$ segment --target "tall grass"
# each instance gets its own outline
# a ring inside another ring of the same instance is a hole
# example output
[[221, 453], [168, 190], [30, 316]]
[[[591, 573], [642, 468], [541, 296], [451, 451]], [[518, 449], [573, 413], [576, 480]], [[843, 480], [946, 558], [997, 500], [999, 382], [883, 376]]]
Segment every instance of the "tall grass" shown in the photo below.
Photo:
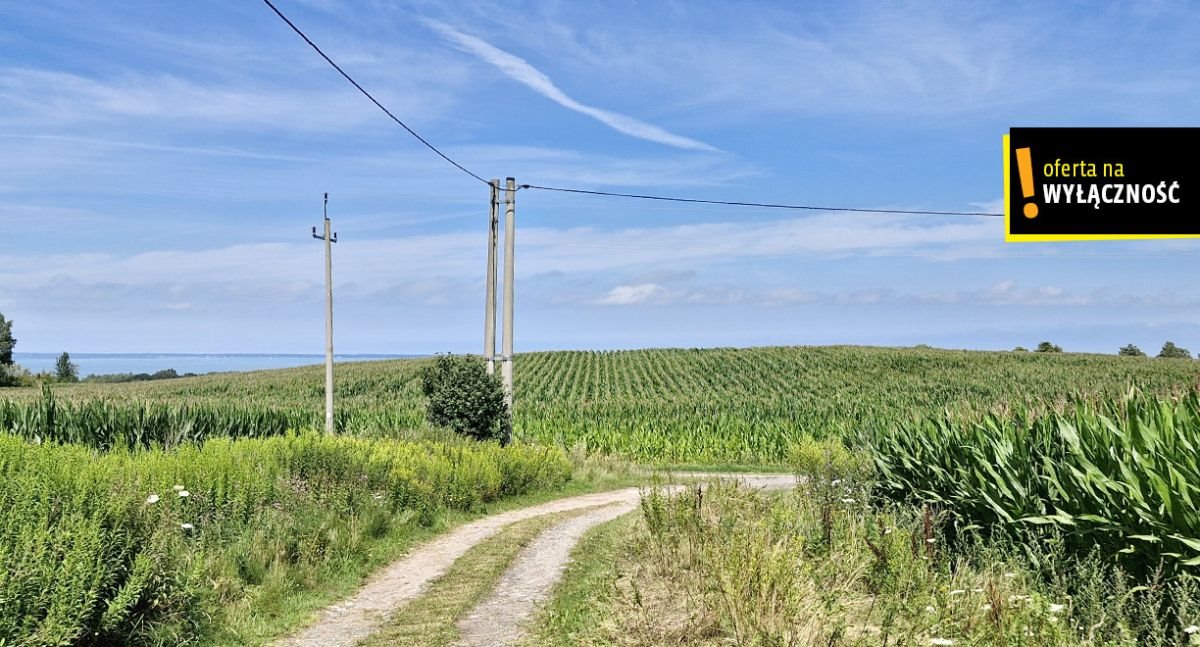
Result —
[[696, 488], [671, 498], [655, 490], [643, 496], [640, 529], [622, 546], [614, 577], [615, 597], [573, 644], [724, 644], [788, 646], [871, 645], [1096, 645], [1165, 647], [1188, 643], [1200, 618], [1200, 582], [1133, 578], [1097, 556], [1071, 558], [1052, 545], [1032, 545], [1039, 558], [1035, 568], [1026, 547], [974, 538], [948, 545], [939, 520], [927, 510], [905, 505], [873, 505], [863, 487], [828, 475], [806, 481], [797, 493], [773, 496], [728, 484]]
[[170, 450], [114, 450], [103, 454], [81, 446], [34, 445], [12, 436], [0, 436], [0, 645], [195, 645], [219, 627], [223, 609], [261, 597], [321, 588], [323, 572], [368, 560], [378, 540], [405, 534], [435, 521], [440, 509], [469, 510], [496, 499], [559, 485], [569, 477], [570, 465], [562, 451], [532, 447], [406, 442], [294, 435], [262, 439], [215, 439]]

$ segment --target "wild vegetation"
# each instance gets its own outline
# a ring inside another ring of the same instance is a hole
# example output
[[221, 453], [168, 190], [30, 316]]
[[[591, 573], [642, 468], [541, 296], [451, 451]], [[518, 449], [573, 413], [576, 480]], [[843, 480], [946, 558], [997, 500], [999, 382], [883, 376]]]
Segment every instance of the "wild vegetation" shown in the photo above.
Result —
[[[839, 469], [804, 464], [809, 479], [794, 493], [770, 494], [730, 484], [709, 484], [670, 498], [657, 489], [645, 493], [640, 513], [590, 534], [577, 551], [574, 564], [526, 644], [543, 646], [756, 645], [803, 646], [852, 645], [1188, 645], [1200, 621], [1200, 584], [1194, 579], [1131, 576], [1096, 553], [1074, 557], [1056, 539], [1027, 544], [966, 530], [953, 536], [944, 516], [929, 509], [872, 499], [870, 481], [854, 479], [868, 473], [852, 454], [830, 447]], [[824, 449], [811, 446], [803, 452], [818, 458]]]
[[443, 511], [467, 511], [502, 498], [559, 486], [570, 476], [570, 463], [560, 450], [530, 447], [500, 448], [494, 444], [413, 442], [326, 437], [308, 434], [261, 439], [214, 439], [169, 450], [115, 450], [101, 454], [79, 445], [35, 445], [14, 437], [0, 436], [0, 629], [0, 645], [177, 645], [211, 640], [234, 625], [228, 615], [235, 612], [270, 616], [292, 595], [324, 591], [327, 579], [348, 571], [365, 571], [406, 540], [437, 521]]
[[[656, 463], [736, 463], [785, 464], [791, 447], [806, 437], [840, 436], [951, 411], [958, 417], [976, 416], [997, 408], [1061, 403], [1074, 393], [1097, 399], [1119, 397], [1132, 383], [1150, 393], [1175, 393], [1196, 385], [1200, 368], [1194, 361], [1057, 353], [1013, 353], [855, 347], [794, 347], [784, 348], [529, 353], [517, 356], [513, 432], [517, 440], [555, 445]], [[54, 387], [60, 403], [104, 401], [108, 407], [138, 409], [164, 406], [260, 412], [287, 418], [287, 426], [319, 427], [322, 422], [323, 381], [320, 366], [129, 384], [77, 384]], [[338, 431], [360, 435], [387, 435], [428, 426], [419, 374], [431, 360], [398, 360], [341, 364], [337, 367]], [[42, 396], [36, 389], [9, 389], [0, 396], [36, 408]], [[70, 413], [56, 419], [66, 424]]]

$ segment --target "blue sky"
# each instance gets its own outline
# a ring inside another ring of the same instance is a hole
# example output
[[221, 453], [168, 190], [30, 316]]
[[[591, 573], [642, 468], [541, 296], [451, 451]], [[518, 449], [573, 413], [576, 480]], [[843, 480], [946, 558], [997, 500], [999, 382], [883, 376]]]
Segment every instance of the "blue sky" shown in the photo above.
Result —
[[[1190, 3], [546, 3], [523, 4], [278, 0], [281, 9], [401, 118], [482, 176], [610, 191], [836, 206], [949, 210], [1000, 209], [1000, 136], [1012, 125], [1199, 125], [1200, 12]], [[0, 311], [15, 321], [20, 350], [92, 352], [320, 352], [323, 347], [322, 248], [308, 233], [320, 220], [323, 191], [341, 241], [334, 249], [338, 352], [480, 352], [488, 192], [432, 155], [350, 88], [260, 2], [162, 3], [158, 2], [0, 1]], [[1050, 339], [1070, 350], [1110, 352], [1127, 342], [1155, 350], [1165, 339], [1200, 348], [1200, 289], [1195, 287], [1197, 243], [1189, 241], [1005, 244], [1001, 219], [791, 212], [643, 202], [532, 191], [518, 193], [517, 350], [834, 343], [1004, 348]]]

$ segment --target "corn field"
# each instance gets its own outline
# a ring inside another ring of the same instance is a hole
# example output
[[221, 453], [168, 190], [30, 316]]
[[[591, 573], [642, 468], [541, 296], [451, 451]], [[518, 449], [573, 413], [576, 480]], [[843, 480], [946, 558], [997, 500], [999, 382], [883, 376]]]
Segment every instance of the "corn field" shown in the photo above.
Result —
[[[962, 417], [985, 414], [993, 409], [1059, 403], [1075, 392], [1099, 399], [1118, 397], [1132, 384], [1152, 393], [1172, 393], [1193, 387], [1200, 376], [1196, 362], [1094, 355], [983, 352], [857, 347], [795, 347], [783, 348], [530, 353], [516, 356], [514, 427], [516, 438], [650, 462], [709, 462], [781, 463], [798, 439], [841, 435], [913, 421], [949, 410]], [[28, 438], [62, 439], [102, 446], [172, 443], [187, 437], [271, 435], [285, 428], [319, 428], [323, 418], [323, 375], [320, 366], [116, 385], [64, 385], [55, 389], [59, 409], [52, 425], [47, 423], [42, 395], [33, 389], [0, 391], [0, 426]], [[340, 364], [337, 368], [338, 428], [343, 433], [385, 436], [426, 426], [417, 373], [425, 359]]]
[[992, 414], [971, 423], [938, 417], [914, 424], [901, 424], [870, 437], [882, 487], [896, 497], [944, 507], [965, 522], [990, 527], [1038, 529], [1048, 527], [1061, 531], [1081, 550], [1097, 548], [1109, 556], [1119, 556], [1129, 569], [1145, 573], [1165, 561], [1168, 568], [1200, 567], [1200, 464], [1196, 461], [1200, 442], [1200, 396], [1194, 390], [1178, 398], [1164, 398], [1133, 392], [1107, 402], [1074, 401], [1061, 410], [1038, 413], [1022, 409], [1008, 415]]

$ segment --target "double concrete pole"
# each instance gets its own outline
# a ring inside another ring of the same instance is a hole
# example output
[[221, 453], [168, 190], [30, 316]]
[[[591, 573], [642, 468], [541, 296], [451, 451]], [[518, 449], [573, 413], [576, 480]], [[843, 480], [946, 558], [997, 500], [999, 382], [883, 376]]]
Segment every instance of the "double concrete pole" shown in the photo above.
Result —
[[[514, 300], [515, 202], [516, 184], [514, 178], [508, 177], [505, 189], [503, 303], [503, 323], [501, 361], [501, 375], [509, 417], [505, 424], [502, 444], [508, 444], [511, 440], [511, 422], [513, 402], [513, 324]], [[485, 311], [484, 356], [488, 374], [495, 374], [496, 288], [498, 233], [498, 203], [500, 184], [498, 179], [493, 179], [489, 182], [491, 195], [490, 208]]]

